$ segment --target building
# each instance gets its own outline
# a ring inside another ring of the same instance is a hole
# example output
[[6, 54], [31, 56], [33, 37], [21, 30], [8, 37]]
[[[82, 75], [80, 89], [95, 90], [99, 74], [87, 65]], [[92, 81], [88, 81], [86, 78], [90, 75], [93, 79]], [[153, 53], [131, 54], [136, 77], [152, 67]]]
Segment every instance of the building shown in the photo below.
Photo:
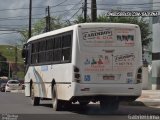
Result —
[[160, 8], [160, 1], [158, 0], [153, 0], [153, 10], [158, 10], [159, 14], [158, 12], [159, 15], [156, 17], [152, 17], [152, 39], [153, 37], [152, 46], [152, 89], [160, 89], [160, 10], [159, 12]]

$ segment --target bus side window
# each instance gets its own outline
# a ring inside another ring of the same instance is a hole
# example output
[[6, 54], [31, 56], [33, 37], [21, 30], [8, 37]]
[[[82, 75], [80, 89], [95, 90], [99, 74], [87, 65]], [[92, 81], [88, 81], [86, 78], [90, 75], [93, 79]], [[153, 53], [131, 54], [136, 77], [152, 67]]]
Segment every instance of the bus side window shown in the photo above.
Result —
[[40, 41], [39, 46], [38, 59], [38, 63], [44, 63], [45, 62], [46, 54], [45, 56], [46, 44], [46, 40], [42, 40], [44, 41]]
[[72, 39], [71, 41], [71, 36], [72, 35], [68, 34], [64, 36], [63, 37], [62, 51], [62, 61], [69, 61], [71, 58], [71, 45]]
[[38, 58], [39, 46], [39, 42], [34, 42], [36, 43], [32, 43], [31, 48], [31, 64], [35, 64], [38, 63]]
[[54, 61], [54, 62], [59, 63], [61, 62], [61, 48], [62, 44], [61, 46], [62, 40], [61, 36], [57, 36], [56, 38], [55, 36], [54, 43], [54, 48], [53, 53], [54, 57], [53, 55]]
[[49, 39], [47, 39], [46, 44], [46, 60], [44, 61], [49, 62], [53, 61], [53, 53], [52, 55], [53, 51], [53, 38]]

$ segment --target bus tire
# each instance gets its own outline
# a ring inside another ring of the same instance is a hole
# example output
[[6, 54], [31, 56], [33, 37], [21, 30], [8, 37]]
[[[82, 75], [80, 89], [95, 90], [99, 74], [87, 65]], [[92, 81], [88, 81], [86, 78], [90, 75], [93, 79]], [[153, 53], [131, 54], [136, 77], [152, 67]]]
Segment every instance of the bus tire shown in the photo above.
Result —
[[118, 111], [119, 105], [119, 101], [117, 100], [103, 100], [101, 101], [100, 102], [100, 106], [101, 110], [102, 110], [109, 113], [112, 112], [116, 111], [117, 109]]
[[56, 85], [53, 85], [52, 92], [52, 102], [53, 110], [56, 111], [60, 111], [62, 107], [62, 101], [60, 100], [58, 100], [57, 95]]
[[87, 106], [89, 103], [89, 101], [79, 101], [79, 104], [82, 106]]
[[40, 102], [40, 97], [35, 97], [34, 92], [34, 85], [31, 85], [31, 91], [30, 89], [31, 93], [31, 102], [33, 106], [38, 106]]

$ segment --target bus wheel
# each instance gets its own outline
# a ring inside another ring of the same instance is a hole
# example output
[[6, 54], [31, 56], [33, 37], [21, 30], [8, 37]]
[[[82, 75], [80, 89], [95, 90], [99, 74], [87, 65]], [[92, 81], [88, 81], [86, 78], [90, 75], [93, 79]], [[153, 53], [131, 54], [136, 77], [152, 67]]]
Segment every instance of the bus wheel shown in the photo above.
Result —
[[89, 101], [79, 101], [79, 103], [81, 106], [85, 106], [89, 104]]
[[103, 100], [101, 101], [100, 102], [100, 107], [103, 111], [108, 112], [108, 113], [113, 112], [117, 110], [119, 106], [119, 101], [117, 100]]
[[34, 92], [34, 85], [32, 85], [31, 88], [31, 102], [33, 106], [35, 106], [39, 105], [40, 101], [40, 97], [35, 97]]
[[60, 99], [59, 101], [57, 97], [56, 85], [54, 85], [52, 91], [52, 100], [53, 110], [56, 111], [60, 111], [62, 107], [62, 103]]

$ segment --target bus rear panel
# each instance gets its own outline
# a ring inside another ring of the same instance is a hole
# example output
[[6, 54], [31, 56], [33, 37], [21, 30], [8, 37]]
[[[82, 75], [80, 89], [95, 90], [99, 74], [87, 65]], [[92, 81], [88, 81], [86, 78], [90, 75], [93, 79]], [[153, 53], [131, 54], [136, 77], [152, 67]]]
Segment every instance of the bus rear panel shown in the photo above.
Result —
[[74, 97], [75, 95], [74, 99], [81, 99], [86, 100], [84, 99], [97, 100], [102, 99], [107, 96], [116, 96], [123, 100], [128, 98], [129, 100], [133, 98], [133, 100], [141, 95], [142, 75], [141, 77], [142, 69], [141, 71], [142, 63], [142, 54], [141, 41], [140, 30], [137, 25], [125, 24], [97, 24], [93, 25], [84, 25], [86, 26], [80, 25], [78, 27], [77, 34], [78, 41], [77, 39], [77, 44], [75, 61], [75, 65], [78, 70], [78, 73], [74, 72], [76, 77], [75, 82]]

